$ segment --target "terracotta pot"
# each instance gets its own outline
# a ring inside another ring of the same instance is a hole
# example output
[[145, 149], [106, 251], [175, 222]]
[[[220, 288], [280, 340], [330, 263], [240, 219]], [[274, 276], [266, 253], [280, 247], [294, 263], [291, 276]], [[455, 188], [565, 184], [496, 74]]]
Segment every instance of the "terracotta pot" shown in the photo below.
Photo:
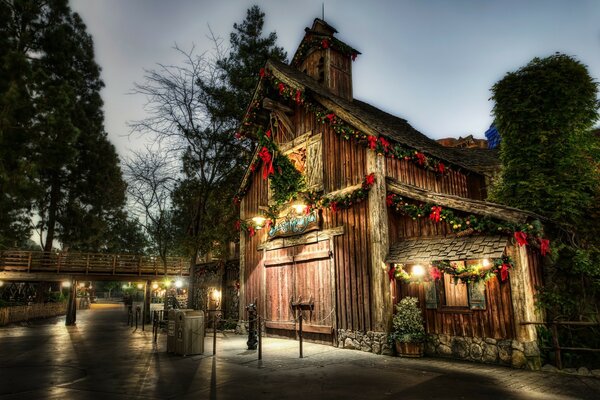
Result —
[[397, 354], [402, 357], [416, 358], [423, 357], [424, 347], [423, 343], [403, 342], [395, 341], [395, 346]]

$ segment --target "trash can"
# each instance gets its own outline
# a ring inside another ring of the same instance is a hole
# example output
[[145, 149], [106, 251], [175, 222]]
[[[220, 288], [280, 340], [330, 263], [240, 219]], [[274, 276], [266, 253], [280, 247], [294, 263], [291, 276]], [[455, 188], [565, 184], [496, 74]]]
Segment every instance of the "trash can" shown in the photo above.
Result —
[[174, 318], [175, 336], [175, 343], [173, 351], [177, 354], [183, 354], [184, 346], [184, 323], [185, 313], [191, 311], [195, 311], [191, 309], [176, 309]]
[[180, 354], [186, 356], [186, 355], [201, 354], [204, 352], [204, 339], [205, 335], [204, 332], [205, 328], [204, 321], [204, 311], [189, 311], [184, 313], [183, 324], [183, 343]]

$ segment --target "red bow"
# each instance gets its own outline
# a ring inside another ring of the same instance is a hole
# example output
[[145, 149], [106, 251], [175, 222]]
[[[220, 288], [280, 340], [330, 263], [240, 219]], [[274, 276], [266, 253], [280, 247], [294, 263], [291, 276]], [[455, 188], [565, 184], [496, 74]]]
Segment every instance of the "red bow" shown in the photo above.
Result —
[[395, 277], [395, 267], [392, 265], [388, 271], [388, 276], [390, 281], [393, 281]]
[[527, 234], [521, 231], [516, 231], [518, 232], [514, 232], [514, 236], [519, 246], [523, 246], [527, 245]]
[[301, 102], [301, 91], [299, 90], [296, 91], [295, 99], [296, 103], [300, 104]]
[[238, 219], [235, 223], [235, 228], [238, 232], [241, 228], [241, 221], [239, 220]]
[[370, 174], [365, 176], [365, 181], [363, 186], [365, 189], [369, 188], [374, 185], [375, 179], [374, 173], [372, 173]]
[[326, 118], [328, 118], [330, 123], [332, 123], [335, 118], [336, 117], [334, 113], [331, 113], [326, 115]]
[[548, 239], [546, 239], [540, 238], [540, 251], [542, 256], [546, 256], [547, 253], [550, 252], [550, 244]]
[[262, 78], [264, 77], [266, 73], [264, 68], [260, 68], [259, 72], [259, 76]]
[[386, 203], [388, 207], [392, 205], [393, 205], [394, 201], [394, 194], [388, 194], [386, 198]]
[[441, 175], [442, 174], [445, 172], [445, 165], [441, 162], [439, 162], [438, 167], [438, 171]]
[[510, 265], [505, 263], [503, 263], [500, 270], [501, 281], [504, 282], [508, 277], [508, 271], [510, 267]]
[[384, 151], [387, 152], [390, 145], [390, 144], [385, 138], [380, 136], [379, 139], [380, 142], [384, 148]]
[[351, 57], [352, 61], [355, 61], [357, 56], [357, 53], [352, 53]]
[[430, 270], [430, 274], [432, 279], [436, 280], [437, 279], [441, 279], [441, 277], [442, 275], [440, 270], [436, 267], [432, 267]]
[[270, 129], [268, 129], [265, 134], [267, 138], [271, 138], [272, 134]]
[[442, 209], [441, 206], [433, 206], [431, 209], [432, 212], [430, 213], [429, 218], [429, 219], [433, 221], [438, 222], [440, 221], [440, 213]]
[[338, 210], [337, 201], [336, 203], [335, 201], [330, 203], [330, 207], [333, 212], [337, 212]]
[[249, 236], [252, 237], [256, 234], [256, 232], [254, 228], [255, 227], [250, 226], [248, 229], [249, 233]]
[[424, 154], [416, 151], [415, 156], [417, 159], [418, 164], [422, 166], [425, 164], [426, 158]]
[[369, 148], [373, 150], [376, 148], [377, 144], [377, 137], [371, 135], [367, 137], [367, 139], [369, 144]]
[[258, 154], [261, 159], [265, 165], [265, 167], [263, 170], [263, 179], [267, 179], [268, 175], [274, 174], [273, 162], [272, 157], [267, 148], [268, 147], [263, 147]]
[[285, 85], [283, 83], [279, 83], [278, 86], [279, 91], [279, 95], [282, 95], [285, 89]]
[[325, 49], [329, 48], [329, 43], [328, 39], [323, 39], [321, 43], [322, 47], [323, 48]]

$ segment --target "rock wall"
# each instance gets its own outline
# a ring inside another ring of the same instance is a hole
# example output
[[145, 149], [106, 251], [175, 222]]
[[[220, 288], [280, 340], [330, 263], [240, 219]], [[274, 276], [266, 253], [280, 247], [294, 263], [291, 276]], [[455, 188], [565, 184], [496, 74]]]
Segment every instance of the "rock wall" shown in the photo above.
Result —
[[541, 365], [540, 353], [537, 342], [533, 342], [523, 343], [519, 341], [510, 339], [504, 340], [498, 340], [491, 338], [461, 337], [442, 334], [430, 334], [429, 339], [425, 345], [425, 355], [444, 357], [487, 363], [497, 364], [511, 366], [514, 368], [525, 368], [535, 370], [540, 369]]
[[[490, 338], [478, 338], [451, 336], [442, 334], [430, 334], [425, 346], [425, 354], [429, 356], [451, 358], [486, 363], [505, 365], [515, 368], [523, 368], [538, 370], [541, 366], [540, 352], [536, 342], [523, 343], [516, 340], [498, 340]], [[393, 350], [387, 340], [387, 332], [361, 332], [338, 329], [338, 347], [386, 355], [393, 355]]]
[[393, 351], [388, 342], [387, 337], [387, 333], [370, 331], [366, 332], [354, 331], [338, 329], [338, 347], [342, 348], [359, 350], [376, 354], [393, 355]]
[[66, 314], [67, 302], [62, 302], [58, 303], [35, 303], [30, 305], [7, 307], [0, 308], [0, 326], [7, 325], [13, 323], [39, 318], [46, 318]]

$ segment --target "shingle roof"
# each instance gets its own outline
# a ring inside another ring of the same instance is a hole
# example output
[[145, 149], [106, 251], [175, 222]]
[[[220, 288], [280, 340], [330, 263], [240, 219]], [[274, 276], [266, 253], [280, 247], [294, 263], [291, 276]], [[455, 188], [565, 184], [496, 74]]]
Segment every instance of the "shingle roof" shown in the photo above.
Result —
[[506, 236], [483, 236], [451, 237], [440, 237], [413, 239], [404, 240], [396, 243], [390, 247], [390, 251], [385, 263], [425, 262], [447, 260], [457, 260], [491, 258], [493, 259], [501, 257], [509, 240]]
[[[355, 99], [351, 101], [338, 97], [322, 86], [313, 78], [290, 66], [270, 59], [267, 65], [279, 79], [291, 81], [293, 85], [298, 86], [315, 94], [317, 99], [326, 100], [328, 104], [324, 106], [337, 113], [334, 107], [341, 109], [374, 131], [399, 143], [451, 163], [479, 173], [488, 174], [491, 165], [493, 170], [498, 164], [497, 153], [483, 149], [459, 149], [445, 147], [413, 128], [406, 120], [390, 114], [362, 101]], [[352, 124], [352, 120], [347, 122]]]

